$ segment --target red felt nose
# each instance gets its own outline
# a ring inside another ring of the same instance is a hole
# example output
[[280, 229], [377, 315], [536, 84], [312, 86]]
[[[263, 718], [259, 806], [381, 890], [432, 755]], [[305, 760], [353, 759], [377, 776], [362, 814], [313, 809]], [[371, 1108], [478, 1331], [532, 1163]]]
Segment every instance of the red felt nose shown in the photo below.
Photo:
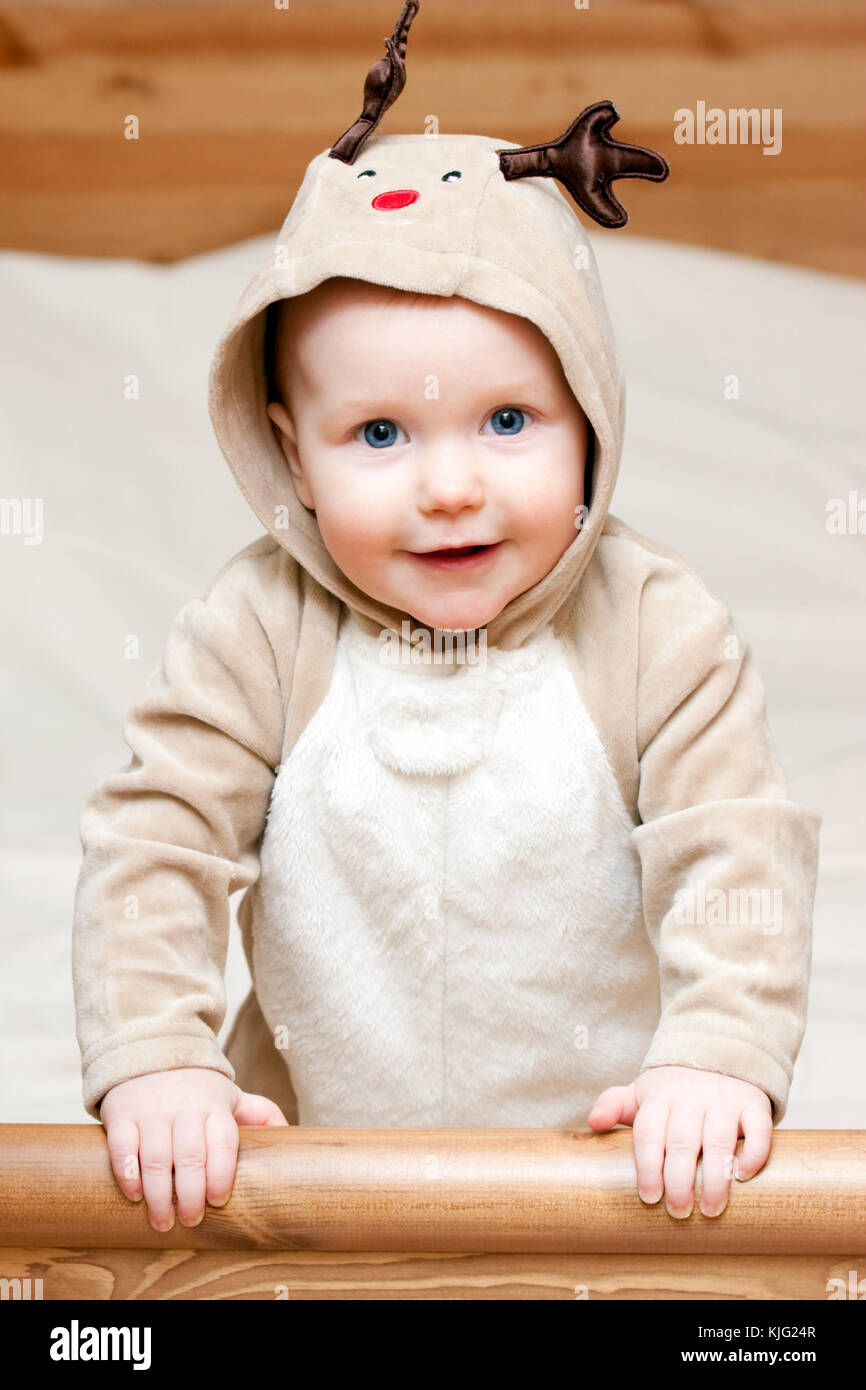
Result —
[[379, 210], [392, 210], [402, 208], [416, 201], [420, 195], [416, 190], [406, 189], [398, 189], [379, 194], [372, 201], [372, 207]]

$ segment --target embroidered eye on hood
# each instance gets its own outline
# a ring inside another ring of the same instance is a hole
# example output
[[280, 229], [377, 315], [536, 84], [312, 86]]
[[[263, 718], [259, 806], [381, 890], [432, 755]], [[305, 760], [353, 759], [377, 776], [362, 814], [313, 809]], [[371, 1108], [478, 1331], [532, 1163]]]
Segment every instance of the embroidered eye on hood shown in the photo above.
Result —
[[304, 294], [330, 277], [351, 277], [410, 292], [465, 298], [530, 320], [546, 335], [560, 358], [566, 379], [592, 426], [591, 491], [587, 513], [576, 520], [574, 538], [552, 570], [532, 588], [512, 599], [487, 626], [487, 641], [505, 647], [520, 645], [570, 600], [603, 530], [617, 476], [624, 424], [625, 388], [592, 248], [572, 202], [604, 228], [622, 227], [628, 216], [610, 187], [619, 178], [665, 179], [670, 169], [660, 154], [615, 140], [609, 132], [620, 116], [610, 100], [591, 104], [555, 139], [526, 147], [483, 135], [377, 134], [377, 126], [405, 87], [408, 32], [421, 6], [409, 0], [385, 44], [386, 52], [367, 72], [361, 114], [330, 147], [312, 158], [270, 256], [249, 283], [216, 348], [210, 371], [209, 403], [214, 432], [238, 484], [264, 527], [318, 582], [347, 605], [361, 623], [398, 630], [407, 615], [363, 593], [339, 570], [324, 544], [315, 516], [300, 503], [267, 410], [275, 304]]

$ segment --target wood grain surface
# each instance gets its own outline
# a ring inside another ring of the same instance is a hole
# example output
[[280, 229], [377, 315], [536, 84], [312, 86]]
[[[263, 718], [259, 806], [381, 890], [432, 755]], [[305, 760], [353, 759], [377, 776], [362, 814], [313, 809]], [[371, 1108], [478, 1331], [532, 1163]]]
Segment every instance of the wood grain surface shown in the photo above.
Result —
[[[559, 0], [425, 0], [410, 37], [408, 86], [379, 129], [422, 131], [428, 115], [437, 115], [441, 130], [486, 134], [527, 144], [558, 136], [586, 103], [611, 98], [622, 114], [617, 136], [661, 151], [672, 165], [671, 178], [662, 186], [631, 180], [623, 197], [632, 219], [627, 229], [603, 235], [658, 237], [856, 275], [866, 274], [864, 175], [866, 171], [866, 6], [855, 0], [592, 0], [587, 10]], [[0, 246], [46, 252], [168, 261], [280, 228], [309, 159], [330, 145], [360, 111], [364, 78], [400, 8], [396, 0], [293, 0], [281, 11], [265, 0], [89, 3], [0, 0]], [[677, 145], [674, 113], [701, 100], [709, 106], [782, 109], [783, 151], [769, 158], [755, 145]], [[131, 113], [140, 119], [139, 140], [124, 139], [124, 120]]]
[[31, 1247], [0, 1249], [0, 1278], [22, 1281], [11, 1296], [46, 1300], [284, 1300], [498, 1300], [795, 1300], [824, 1301], [842, 1288], [849, 1299], [863, 1254], [809, 1256], [598, 1254], [470, 1254], [427, 1252], [273, 1252]]
[[143, 1205], [122, 1196], [111, 1172], [102, 1125], [6, 1125], [0, 1126], [0, 1247], [401, 1252], [747, 1255], [824, 1255], [842, 1251], [866, 1254], [866, 1131], [777, 1131], [766, 1167], [746, 1183], [733, 1182], [728, 1208], [717, 1218], [703, 1217], [697, 1200], [690, 1218], [671, 1218], [663, 1203], [646, 1206], [637, 1195], [631, 1130], [620, 1128], [604, 1133], [558, 1130], [369, 1129], [289, 1127], [241, 1128], [237, 1171], [231, 1199], [222, 1209], [208, 1209], [201, 1225], [158, 1233], [149, 1225]]

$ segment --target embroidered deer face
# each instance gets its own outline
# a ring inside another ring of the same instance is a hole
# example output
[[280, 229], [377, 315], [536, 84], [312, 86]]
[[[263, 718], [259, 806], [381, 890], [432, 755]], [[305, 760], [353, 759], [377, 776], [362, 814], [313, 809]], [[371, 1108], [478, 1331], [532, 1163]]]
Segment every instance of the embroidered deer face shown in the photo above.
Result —
[[[552, 177], [560, 181], [583, 210], [601, 225], [613, 228], [625, 225], [629, 216], [610, 188], [613, 179], [632, 177], [663, 181], [670, 172], [664, 157], [648, 149], [615, 141], [609, 132], [620, 116], [612, 102], [600, 101], [584, 109], [558, 139], [526, 147], [497, 149], [500, 171], [506, 181], [532, 177]], [[405, 59], [409, 29], [420, 7], [419, 0], [407, 0], [391, 37], [385, 39], [386, 55], [370, 68], [365, 84], [363, 112], [333, 145], [328, 156], [352, 165], [370, 134], [403, 90], [406, 79]], [[409, 206], [421, 197], [420, 189], [390, 187], [373, 192], [370, 206], [375, 210], [388, 214]], [[458, 182], [464, 171], [454, 168], [442, 172], [443, 181]], [[374, 168], [360, 171], [359, 178], [375, 180], [380, 171]]]

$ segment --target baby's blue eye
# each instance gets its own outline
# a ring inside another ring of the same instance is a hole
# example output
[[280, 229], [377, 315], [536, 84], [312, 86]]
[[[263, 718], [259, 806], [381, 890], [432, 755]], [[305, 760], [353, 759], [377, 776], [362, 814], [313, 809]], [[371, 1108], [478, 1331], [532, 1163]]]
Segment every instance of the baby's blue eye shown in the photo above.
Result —
[[358, 178], [371, 176], [375, 176], [377, 171], [371, 169], [367, 169], [360, 172], [357, 176]]
[[453, 170], [442, 176], [442, 181], [453, 181], [462, 177], [461, 171]]
[[523, 427], [525, 418], [523, 412], [516, 408], [499, 408], [489, 417], [496, 433], [507, 435], [519, 434]]
[[394, 443], [397, 433], [397, 428], [393, 421], [386, 419], [380, 419], [369, 422], [364, 428], [364, 438], [372, 447], [381, 449]]

